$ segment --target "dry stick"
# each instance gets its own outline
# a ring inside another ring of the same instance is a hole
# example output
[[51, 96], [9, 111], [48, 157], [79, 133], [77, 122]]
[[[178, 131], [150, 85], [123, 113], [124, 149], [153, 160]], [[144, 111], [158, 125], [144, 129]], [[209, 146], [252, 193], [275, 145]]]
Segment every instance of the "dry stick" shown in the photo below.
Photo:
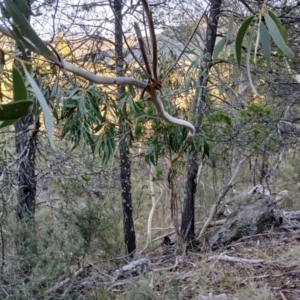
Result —
[[205, 161], [205, 159], [203, 159], [200, 164], [197, 172], [196, 183], [197, 187], [198, 186], [200, 179], [202, 171], [203, 166]]
[[84, 271], [84, 268], [80, 268], [80, 269], [76, 271], [72, 277], [72, 278], [68, 278], [58, 283], [53, 287], [50, 288], [46, 290], [46, 294], [50, 294], [50, 293], [54, 292], [63, 286], [67, 283], [73, 278], [75, 278], [79, 275]]
[[198, 240], [206, 230], [211, 222], [215, 214], [217, 207], [226, 195], [228, 191], [229, 191], [233, 184], [233, 182], [238, 174], [242, 165], [248, 156], [246, 157], [244, 157], [238, 164], [233, 175], [227, 185], [219, 195], [218, 199], [214, 205], [212, 206], [209, 217], [208, 218], [201, 230], [198, 236]]
[[160, 195], [156, 200], [155, 197], [153, 181], [153, 173], [152, 175], [153, 170], [153, 166], [151, 163], [150, 169], [149, 182], [150, 194], [151, 192], [152, 207], [150, 213], [149, 212], [147, 231], [147, 243], [146, 247], [151, 243], [152, 237], [151, 230], [152, 232], [152, 221], [156, 205], [161, 198], [163, 194], [163, 190]]
[[154, 272], [168, 271], [174, 269], [178, 266], [179, 262], [179, 258], [181, 257], [177, 256], [176, 259], [175, 264], [171, 266], [163, 268], [159, 268], [151, 270]]
[[226, 255], [222, 253], [221, 255], [218, 255], [207, 257], [208, 262], [209, 261], [216, 260], [220, 260], [234, 262], [243, 263], [260, 264], [266, 263], [266, 261], [262, 259], [247, 259], [238, 257], [234, 257]]
[[281, 296], [283, 300], [287, 300], [287, 299], [281, 291], [280, 292], [280, 296]]

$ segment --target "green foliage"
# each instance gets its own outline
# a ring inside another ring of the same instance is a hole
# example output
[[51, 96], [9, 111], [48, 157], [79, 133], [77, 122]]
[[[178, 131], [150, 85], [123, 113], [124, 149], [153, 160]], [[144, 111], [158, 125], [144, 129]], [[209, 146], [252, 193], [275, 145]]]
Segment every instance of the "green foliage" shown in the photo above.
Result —
[[275, 15], [275, 14], [269, 11], [268, 12], [264, 14], [264, 17], [270, 34], [277, 46], [285, 55], [289, 57], [293, 57], [294, 55], [292, 51], [290, 49], [286, 44], [287, 37], [287, 33], [285, 29], [279, 20]]
[[55, 144], [53, 138], [53, 132], [54, 126], [53, 121], [48, 105], [44, 96], [36, 82], [32, 77], [25, 67], [24, 66], [24, 71], [28, 81], [34, 91], [35, 94], [38, 100], [44, 114], [44, 121], [47, 132], [47, 135], [52, 149], [55, 149]]
[[216, 60], [218, 57], [220, 53], [224, 47], [226, 43], [226, 39], [224, 38], [222, 38], [216, 45], [214, 49], [213, 56], [213, 60]]
[[35, 31], [33, 30], [25, 16], [29, 16], [31, 13], [30, 9], [27, 4], [24, 0], [15, 0], [17, 1], [4, 0], [5, 8], [9, 16], [13, 19], [12, 28], [11, 32], [18, 44], [18, 45], [27, 58], [25, 47], [32, 51], [37, 52], [49, 58], [54, 62], [59, 63], [58, 59], [48, 48], [45, 44], [39, 37]]
[[14, 103], [4, 104], [0, 106], [0, 121], [4, 121], [11, 122], [10, 124], [6, 123], [2, 123], [1, 126], [2, 127], [12, 124], [18, 119], [24, 116], [28, 113], [29, 108], [32, 104], [32, 101], [28, 100], [24, 100], [22, 101], [18, 101], [18, 103]]
[[242, 117], [251, 117], [255, 115], [256, 115], [259, 117], [261, 117], [269, 115], [271, 112], [271, 108], [267, 106], [264, 107], [256, 103], [252, 103], [244, 110], [240, 110], [239, 113]]
[[237, 62], [239, 67], [241, 66], [242, 52], [242, 46], [245, 35], [248, 29], [254, 18], [254, 16], [250, 16], [250, 17], [246, 19], [240, 27], [237, 34], [236, 39], [236, 54]]
[[221, 52], [225, 45], [229, 45], [231, 46], [234, 39], [233, 34], [233, 22], [232, 18], [230, 18], [227, 31], [227, 35], [226, 38], [222, 38], [215, 46], [214, 51], [212, 56], [213, 60], [216, 60]]
[[68, 137], [74, 144], [73, 149], [79, 146], [82, 141], [84, 149], [87, 144], [91, 147], [93, 154], [102, 156], [102, 162], [105, 164], [113, 154], [116, 146], [115, 141], [116, 132], [115, 131], [115, 124], [109, 120], [108, 114], [110, 105], [114, 105], [112, 100], [111, 102], [109, 97], [105, 97], [93, 84], [87, 90], [77, 87], [70, 91], [68, 97], [64, 98], [61, 116], [57, 118], [57, 122], [65, 118], [63, 129], [61, 134], [62, 138]]
[[[259, 41], [260, 40], [263, 47], [264, 55], [266, 59], [267, 63], [267, 67], [269, 67], [271, 59], [271, 49], [270, 44], [271, 38], [282, 52], [284, 54], [289, 57], [293, 57], [295, 55], [293, 53], [286, 44], [287, 40], [287, 32], [283, 25], [274, 13], [270, 10], [266, 10], [263, 14], [261, 13], [251, 16], [244, 21], [240, 27], [237, 34], [236, 39], [236, 57], [239, 68], [241, 65], [242, 57], [243, 43], [244, 39], [249, 28], [251, 27], [250, 34], [247, 45], [246, 50], [247, 56], [246, 54], [247, 71], [248, 79], [251, 87], [254, 93], [259, 96], [252, 81], [250, 65], [252, 53], [251, 54], [252, 44], [253, 38], [255, 34], [255, 27], [258, 23], [257, 33], [257, 37], [255, 46], [254, 57], [254, 61], [256, 61], [256, 58]], [[254, 26], [250, 25], [254, 24]]]
[[24, 116], [28, 113], [29, 109], [33, 102], [28, 100], [27, 89], [24, 82], [23, 78], [17, 68], [13, 67], [13, 73], [12, 71], [13, 81], [13, 101], [15, 102], [0, 105], [0, 121], [4, 121], [0, 124], [0, 128], [8, 126], [15, 123], [18, 119]]
[[231, 126], [232, 122], [232, 120], [230, 116], [224, 112], [222, 111], [218, 111], [213, 113], [208, 116], [208, 120], [212, 122], [223, 122], [229, 126]]
[[154, 120], [152, 124], [152, 129], [153, 133], [149, 139], [149, 146], [145, 157], [148, 164], [152, 164], [156, 165], [159, 157], [165, 155], [165, 154], [172, 155], [177, 152], [184, 141], [187, 135], [187, 131], [185, 127], [181, 127], [175, 126], [168, 124], [163, 123], [161, 120]]
[[262, 22], [260, 22], [259, 28], [259, 32], [260, 38], [264, 51], [264, 55], [266, 59], [267, 63], [267, 67], [271, 66], [270, 65], [271, 59], [271, 53], [270, 40], [270, 36], [266, 27], [264, 23]]

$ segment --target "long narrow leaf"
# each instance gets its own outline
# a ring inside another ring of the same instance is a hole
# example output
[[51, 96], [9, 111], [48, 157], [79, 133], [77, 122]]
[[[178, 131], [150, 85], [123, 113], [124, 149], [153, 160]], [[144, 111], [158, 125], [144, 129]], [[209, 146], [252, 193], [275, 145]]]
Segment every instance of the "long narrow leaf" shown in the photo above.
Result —
[[288, 40], [288, 33], [286, 29], [282, 24], [282, 23], [278, 17], [270, 10], [268, 10], [268, 13], [269, 15], [273, 20], [277, 26], [278, 30], [279, 28], [279, 32], [280, 32], [282, 37], [286, 44]]
[[285, 55], [289, 57], [293, 57], [294, 55], [294, 54], [291, 50], [286, 44], [276, 24], [273, 20], [269, 15], [267, 12], [265, 15], [264, 13], [265, 20], [270, 34], [272, 38], [278, 47]]
[[242, 49], [242, 46], [243, 40], [247, 30], [251, 23], [254, 18], [254, 16], [251, 16], [244, 21], [239, 30], [237, 34], [236, 41], [236, 54], [238, 66], [239, 68], [241, 64]]
[[18, 119], [24, 116], [28, 113], [29, 108], [32, 104], [33, 102], [30, 100], [21, 100], [21, 101], [0, 105], [0, 120], [3, 121]]
[[[254, 63], [256, 64], [257, 51], [259, 44], [260, 36], [260, 32], [258, 29], [257, 34], [257, 36], [255, 45], [254, 54]], [[259, 21], [258, 27], [259, 27], [261, 22], [261, 18], [260, 16]]]
[[218, 57], [220, 53], [224, 47], [226, 43], [226, 39], [224, 38], [222, 38], [216, 45], [214, 49], [213, 56], [213, 60], [216, 60]]
[[226, 39], [227, 37], [227, 42], [230, 42], [228, 43], [232, 42], [233, 38], [233, 18], [230, 18], [228, 26], [227, 36]]
[[44, 115], [44, 121], [49, 141], [52, 148], [55, 149], [55, 144], [53, 138], [53, 130], [54, 126], [51, 114], [48, 105], [44, 96], [40, 89], [35, 81], [26, 69], [24, 66], [24, 71], [29, 83], [33, 89], [40, 104], [42, 108]]
[[260, 22], [259, 28], [261, 44], [262, 44], [264, 50], [264, 54], [267, 61], [267, 66], [269, 67], [271, 60], [271, 53], [270, 40], [270, 36], [268, 31], [266, 27], [263, 22]]
[[4, 0], [6, 8], [15, 23], [24, 36], [28, 39], [28, 42], [31, 42], [35, 47], [38, 51], [41, 54], [55, 62], [59, 62], [56, 56], [51, 52], [45, 44], [39, 37], [36, 33], [32, 28], [20, 10], [18, 6], [14, 1], [8, 0]]
[[12, 120], [7, 120], [3, 121], [0, 125], [0, 129], [14, 124], [18, 119], [10, 119]]
[[247, 73], [249, 82], [251, 87], [253, 91], [256, 95], [260, 96], [256, 90], [254, 85], [252, 81], [252, 79], [250, 65], [251, 52], [253, 36], [254, 36], [254, 31], [252, 31], [248, 40], [247, 51], [246, 61], [247, 63]]
[[24, 81], [23, 77], [17, 68], [14, 65], [13, 70], [13, 87], [14, 101], [26, 100], [28, 99], [27, 90]]

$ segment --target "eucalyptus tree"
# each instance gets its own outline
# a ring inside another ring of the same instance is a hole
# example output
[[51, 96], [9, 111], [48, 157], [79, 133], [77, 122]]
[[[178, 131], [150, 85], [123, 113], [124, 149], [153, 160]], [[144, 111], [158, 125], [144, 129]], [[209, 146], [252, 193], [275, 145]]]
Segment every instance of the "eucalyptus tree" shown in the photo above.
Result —
[[[135, 232], [134, 228], [133, 217], [132, 196], [131, 191], [131, 166], [129, 150], [128, 132], [129, 126], [128, 128], [127, 109], [125, 102], [119, 111], [119, 147], [120, 159], [119, 157], [120, 168], [121, 194], [123, 214], [124, 241], [129, 255], [133, 256], [136, 246]], [[114, 41], [115, 43], [115, 53], [116, 77], [124, 77], [124, 60], [123, 37], [123, 25], [122, 27], [123, 19], [122, 11], [123, 5], [122, 0], [116, 0], [111, 4], [115, 17], [115, 37]], [[118, 84], [118, 97], [119, 99], [126, 96], [125, 84]]]

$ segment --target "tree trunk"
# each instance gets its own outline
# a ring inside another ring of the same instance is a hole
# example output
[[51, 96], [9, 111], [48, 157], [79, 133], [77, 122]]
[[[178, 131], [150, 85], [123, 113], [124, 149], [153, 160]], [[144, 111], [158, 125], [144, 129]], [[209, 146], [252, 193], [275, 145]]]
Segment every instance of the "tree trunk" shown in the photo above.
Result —
[[[17, 249], [20, 259], [20, 268], [26, 273], [31, 272], [32, 267], [36, 262], [37, 243], [36, 242], [35, 221], [34, 217], [35, 211], [36, 189], [36, 184], [35, 163], [36, 153], [37, 135], [40, 124], [39, 119], [35, 120], [34, 111], [31, 109], [29, 113], [24, 117], [18, 120], [15, 124], [15, 138], [16, 152], [19, 158], [19, 163], [17, 172], [18, 190], [18, 202], [16, 210], [16, 216], [19, 228], [16, 243]], [[23, 69], [17, 59], [14, 63], [17, 68], [23, 73]], [[31, 0], [27, 0], [27, 4], [30, 8]], [[26, 16], [28, 21], [30, 21], [30, 15]], [[20, 56], [21, 59], [28, 59], [21, 56]], [[30, 52], [26, 54], [30, 57]]]
[[[196, 139], [199, 135], [200, 131], [199, 117], [202, 113], [202, 104], [205, 100], [207, 89], [207, 81], [211, 64], [211, 59], [215, 44], [218, 25], [218, 21], [222, 0], [212, 0], [208, 18], [204, 51], [203, 56], [203, 66], [200, 71], [199, 84], [198, 97], [195, 98], [194, 105], [194, 124], [196, 131]], [[199, 164], [199, 150], [197, 148], [189, 155], [187, 166], [187, 172], [185, 190], [185, 197], [183, 207], [181, 226], [181, 234], [185, 241], [192, 243], [195, 237], [195, 194], [197, 186], [197, 175]]]
[[28, 128], [33, 124], [34, 120], [33, 112], [31, 111], [28, 115], [22, 118], [16, 122], [15, 127], [15, 134], [16, 152], [20, 158], [20, 162], [17, 176], [18, 178], [18, 204], [16, 212], [17, 219], [18, 221], [30, 219], [34, 218], [35, 208], [36, 186], [35, 163], [36, 150], [37, 134], [37, 130], [32, 131]]
[[[19, 161], [20, 161], [17, 175], [18, 183], [18, 203], [16, 211], [16, 216], [18, 221], [24, 220], [27, 221], [34, 218], [35, 208], [36, 186], [35, 164], [36, 150], [37, 134], [39, 126], [39, 121], [37, 121], [33, 130], [30, 129], [34, 123], [34, 115], [31, 109], [28, 115], [18, 120], [15, 124], [15, 136], [16, 152], [20, 158]], [[17, 60], [14, 65], [22, 72], [22, 68]], [[29, 8], [31, 7], [31, 0], [27, 0], [26, 2]], [[29, 15], [25, 18], [30, 22], [30, 17]]]
[[[126, 123], [127, 115], [125, 103], [119, 115], [119, 133], [120, 139], [119, 143], [120, 163], [120, 171], [121, 191], [123, 214], [124, 239], [127, 252], [132, 257], [136, 249], [135, 230], [134, 231], [133, 214], [131, 188], [131, 163], [129, 153], [129, 148], [128, 141], [126, 134], [128, 130]], [[122, 20], [122, 0], [114, 0], [115, 22], [115, 44], [116, 66], [116, 75], [119, 77], [124, 76], [123, 55]], [[118, 96], [125, 94], [125, 85], [118, 85]]]

